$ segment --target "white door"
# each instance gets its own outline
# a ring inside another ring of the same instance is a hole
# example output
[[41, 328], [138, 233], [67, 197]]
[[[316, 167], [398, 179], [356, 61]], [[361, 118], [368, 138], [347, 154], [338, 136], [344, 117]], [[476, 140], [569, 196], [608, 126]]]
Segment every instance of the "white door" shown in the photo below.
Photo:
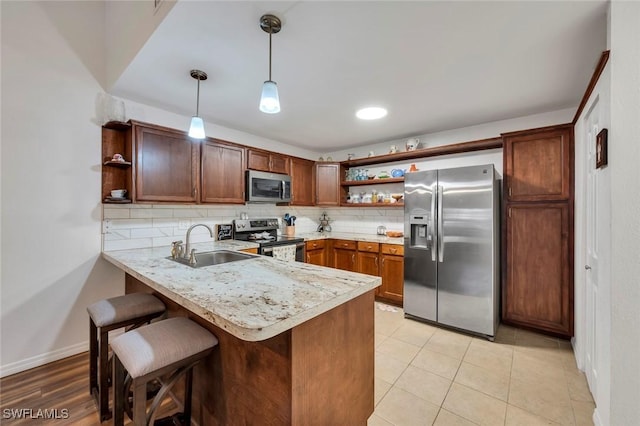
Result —
[[[610, 127], [608, 73], [602, 75], [598, 89], [584, 117], [584, 131], [583, 140], [585, 144], [585, 175], [586, 179], [585, 192], [585, 257], [584, 261], [585, 275], [585, 372], [592, 393], [597, 404], [602, 397], [608, 400], [610, 359], [610, 343], [609, 339], [611, 322], [610, 317], [610, 234], [611, 230], [610, 215], [610, 165], [596, 170], [596, 139], [601, 129]], [[605, 82], [602, 77], [606, 77]]]

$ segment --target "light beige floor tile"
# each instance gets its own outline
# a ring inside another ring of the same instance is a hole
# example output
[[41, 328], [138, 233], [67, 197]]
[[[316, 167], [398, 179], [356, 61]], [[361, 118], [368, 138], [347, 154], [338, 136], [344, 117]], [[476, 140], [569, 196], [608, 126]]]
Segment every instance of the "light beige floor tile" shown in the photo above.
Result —
[[394, 426], [392, 423], [388, 422], [375, 414], [374, 414], [368, 419], [367, 426]]
[[573, 400], [578, 401], [593, 402], [593, 398], [588, 386], [585, 374], [578, 371], [577, 373], [568, 371], [565, 371], [565, 376], [567, 380], [570, 398]]
[[448, 411], [442, 408], [439, 412], [435, 422], [434, 421], [434, 426], [471, 426], [477, 424], [470, 421]]
[[554, 384], [559, 387], [566, 386], [565, 370], [562, 366], [548, 360], [544, 360], [526, 353], [514, 351], [513, 362], [511, 372], [511, 377], [533, 383], [550, 384]]
[[408, 363], [400, 361], [386, 354], [376, 351], [375, 356], [375, 377], [383, 380], [389, 383], [393, 384], [406, 368]]
[[420, 347], [399, 340], [392, 337], [388, 337], [377, 349], [378, 352], [386, 354], [406, 363], [410, 363], [420, 350]]
[[454, 378], [459, 366], [461, 362], [460, 360], [443, 354], [431, 351], [425, 348], [423, 348], [415, 357], [411, 364], [415, 366], [439, 375], [450, 380]]
[[553, 384], [521, 380], [511, 377], [509, 396], [508, 402], [531, 413], [554, 421], [563, 424], [573, 424], [573, 412], [567, 386]]
[[430, 325], [418, 322], [414, 320], [406, 319], [402, 324], [391, 336], [397, 339], [421, 347], [428, 341], [437, 329]]
[[375, 324], [375, 330], [376, 334], [381, 334], [385, 336], [391, 336], [402, 324], [402, 318], [390, 317], [384, 317], [380, 318], [376, 317]]
[[424, 348], [459, 359], [463, 358], [471, 341], [471, 337], [457, 333], [444, 330], [438, 329], [424, 346]]
[[592, 402], [576, 401], [572, 401], [573, 408], [576, 426], [593, 426], [593, 415], [595, 408], [595, 404]]
[[410, 365], [397, 380], [394, 386], [409, 392], [427, 401], [440, 406], [442, 403], [451, 385], [451, 381], [438, 375], [414, 366]]
[[534, 426], [555, 425], [559, 425], [556, 423], [551, 420], [535, 415], [524, 410], [518, 407], [508, 404], [506, 417], [505, 426]]
[[380, 333], [375, 333], [374, 338], [375, 349], [376, 348], [378, 348], [382, 342], [388, 338], [389, 337]]
[[508, 344], [515, 344], [516, 339], [515, 337], [516, 333], [516, 329], [510, 326], [504, 325], [505, 324], [500, 324], [496, 333], [494, 341], [499, 343]]
[[455, 377], [454, 382], [461, 384], [506, 402], [508, 397], [510, 379], [508, 374], [498, 374], [463, 361]]
[[[499, 375], [507, 375], [511, 373], [512, 364], [513, 350], [509, 346], [487, 342], [487, 344], [479, 343], [474, 340], [470, 345], [462, 361], [464, 361], [491, 371]], [[492, 348], [486, 344], [498, 346]]]
[[392, 386], [392, 384], [375, 376], [374, 381], [374, 405], [377, 405]]
[[442, 407], [451, 412], [466, 419], [481, 425], [500, 425], [504, 424], [506, 413], [506, 403], [497, 399], [454, 382], [446, 397]]
[[499, 342], [491, 341], [481, 338], [472, 338], [470, 348], [481, 348], [486, 350], [499, 356], [508, 357], [512, 357], [513, 353], [513, 345]]
[[424, 400], [408, 392], [398, 388], [393, 387], [378, 405], [375, 410], [374, 414], [395, 425], [401, 426], [424, 425], [431, 425], [435, 419], [439, 411], [439, 407]]

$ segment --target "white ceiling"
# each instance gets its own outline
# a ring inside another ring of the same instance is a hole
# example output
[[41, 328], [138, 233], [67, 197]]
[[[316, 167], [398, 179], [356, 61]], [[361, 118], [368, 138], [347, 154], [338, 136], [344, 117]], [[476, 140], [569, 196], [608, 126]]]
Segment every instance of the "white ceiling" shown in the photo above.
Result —
[[[196, 112], [196, 81], [188, 75], [194, 67], [206, 71], [210, 78], [200, 84], [200, 116], [210, 122], [317, 151], [328, 151], [578, 106], [601, 52], [606, 48], [606, 1], [498, 2], [362, 1], [350, 2], [316, 1], [281, 2], [259, 1], [180, 1], [176, 4], [113, 87], [112, 94], [190, 116]], [[265, 13], [273, 13], [283, 20], [282, 32], [273, 36], [273, 80], [278, 83], [282, 112], [274, 115], [260, 113], [258, 106], [262, 82], [268, 78], [268, 35], [259, 28], [259, 18]], [[355, 118], [355, 110], [368, 105], [382, 105], [390, 111], [387, 117], [377, 121], [364, 122]]]

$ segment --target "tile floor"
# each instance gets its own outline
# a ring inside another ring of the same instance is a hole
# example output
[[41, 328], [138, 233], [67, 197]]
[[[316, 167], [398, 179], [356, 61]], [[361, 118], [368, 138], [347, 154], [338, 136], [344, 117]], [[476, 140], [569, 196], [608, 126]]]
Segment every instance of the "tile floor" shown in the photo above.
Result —
[[455, 425], [592, 425], [592, 414], [595, 406], [583, 373], [577, 369], [570, 342], [506, 326], [501, 325], [494, 342], [454, 332], [405, 318], [401, 309], [376, 302], [375, 410], [368, 422], [368, 426]]

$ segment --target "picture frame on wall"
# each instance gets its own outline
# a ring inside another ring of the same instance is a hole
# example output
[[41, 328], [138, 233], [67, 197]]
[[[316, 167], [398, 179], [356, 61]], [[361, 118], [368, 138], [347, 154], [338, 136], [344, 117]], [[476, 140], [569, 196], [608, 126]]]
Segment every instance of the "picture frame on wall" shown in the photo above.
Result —
[[596, 139], [596, 145], [595, 149], [596, 159], [596, 170], [608, 164], [607, 146], [608, 144], [608, 131], [605, 127], [597, 134]]

